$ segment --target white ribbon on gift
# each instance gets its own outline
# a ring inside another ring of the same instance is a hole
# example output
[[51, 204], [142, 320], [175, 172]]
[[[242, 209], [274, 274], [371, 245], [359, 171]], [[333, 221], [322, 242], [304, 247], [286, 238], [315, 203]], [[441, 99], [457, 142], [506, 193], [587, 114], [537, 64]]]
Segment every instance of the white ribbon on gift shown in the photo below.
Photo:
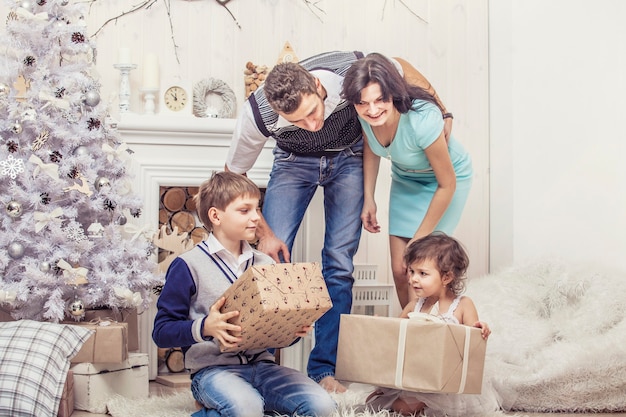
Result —
[[16, 300], [17, 293], [13, 291], [3, 290], [4, 291], [0, 291], [0, 302], [5, 303], [11, 303]]
[[139, 292], [133, 292], [127, 288], [115, 287], [114, 290], [116, 296], [126, 302], [127, 305], [131, 305], [137, 307], [142, 304], [143, 300]]
[[21, 17], [28, 20], [38, 20], [42, 22], [46, 22], [49, 20], [48, 15], [46, 12], [42, 12], [35, 14], [34, 14], [27, 10], [21, 7], [18, 7], [15, 13], [19, 17]]
[[124, 227], [124, 232], [130, 235], [133, 235], [130, 240], [131, 242], [137, 239], [142, 234], [146, 240], [151, 240], [152, 236], [153, 236], [154, 232], [149, 224], [145, 224], [143, 227], [139, 227], [131, 223], [127, 223]]
[[[404, 389], [402, 381], [406, 343], [406, 337], [409, 320], [401, 320], [398, 339], [398, 347], [396, 360], [395, 383], [395, 387], [399, 389]], [[464, 392], [466, 383], [469, 363], [470, 337], [470, 326], [463, 326], [465, 329], [465, 337], [463, 353], [462, 373], [459, 387], [458, 394], [462, 394]]]
[[59, 180], [58, 167], [56, 164], [52, 163], [47, 164], [43, 162], [40, 158], [33, 154], [30, 157], [28, 161], [36, 165], [37, 165], [33, 171], [33, 177], [36, 177], [40, 172], [40, 171], [45, 173], [55, 180]]
[[116, 158], [121, 160], [126, 161], [130, 156], [127, 151], [128, 147], [127, 143], [123, 142], [117, 149], [112, 148], [112, 147], [105, 143], [102, 145], [102, 149], [107, 156], [107, 160], [111, 163], [115, 157]]
[[58, 207], [51, 212], [50, 213], [42, 212], [35, 211], [33, 216], [35, 221], [37, 222], [35, 225], [35, 231], [40, 232], [50, 221], [59, 222], [62, 220], [57, 218], [64, 214], [62, 208]]
[[57, 262], [57, 266], [63, 270], [63, 274], [66, 279], [66, 283], [72, 285], [79, 285], [86, 284], [89, 282], [86, 278], [88, 272], [88, 268], [80, 267], [74, 268], [67, 262], [62, 259]]
[[42, 106], [41, 109], [45, 109], [49, 105], [51, 104], [57, 108], [62, 110], [66, 110], [66, 111], [70, 109], [70, 103], [67, 99], [57, 98], [57, 97], [42, 91], [39, 94], [39, 99], [48, 102]]

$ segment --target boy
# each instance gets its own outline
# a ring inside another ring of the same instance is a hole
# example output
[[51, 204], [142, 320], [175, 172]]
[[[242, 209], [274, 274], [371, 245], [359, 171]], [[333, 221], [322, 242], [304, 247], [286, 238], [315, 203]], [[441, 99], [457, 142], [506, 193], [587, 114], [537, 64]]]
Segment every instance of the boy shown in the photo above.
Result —
[[[295, 370], [276, 364], [272, 355], [265, 349], [221, 353], [219, 343], [232, 348], [241, 340], [232, 334], [242, 328], [227, 322], [239, 312], [219, 313], [224, 301], [223, 293], [250, 265], [274, 263], [270, 257], [251, 248], [247, 241], [254, 239], [259, 218], [258, 207], [261, 192], [252, 181], [242, 175], [228, 172], [218, 172], [202, 184], [195, 198], [199, 218], [210, 233], [209, 238], [175, 259], [167, 270], [166, 281], [158, 301], [153, 336], [156, 345], [164, 348], [182, 346], [185, 353], [185, 367], [191, 370], [193, 396], [202, 407], [193, 417], [225, 416], [240, 417], [262, 417], [265, 411], [302, 416], [329, 416], [336, 408], [336, 404], [325, 390], [305, 375]], [[311, 328], [307, 326], [295, 335], [302, 338]]]

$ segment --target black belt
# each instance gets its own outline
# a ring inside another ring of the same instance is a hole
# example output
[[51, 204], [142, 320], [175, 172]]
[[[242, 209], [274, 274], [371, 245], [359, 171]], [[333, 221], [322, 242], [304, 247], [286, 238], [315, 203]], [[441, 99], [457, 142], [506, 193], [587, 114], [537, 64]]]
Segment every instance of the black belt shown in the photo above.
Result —
[[292, 153], [297, 156], [310, 157], [333, 157], [339, 155], [344, 150], [326, 150], [322, 151], [319, 151], [307, 153], [291, 152]]

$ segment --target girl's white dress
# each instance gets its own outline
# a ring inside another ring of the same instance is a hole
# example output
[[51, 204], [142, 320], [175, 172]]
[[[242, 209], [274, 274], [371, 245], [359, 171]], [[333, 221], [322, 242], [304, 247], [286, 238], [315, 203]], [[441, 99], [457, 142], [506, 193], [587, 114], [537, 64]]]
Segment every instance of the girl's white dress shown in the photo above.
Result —
[[[377, 411], [390, 408], [393, 402], [399, 398], [411, 406], [416, 406], [420, 402], [426, 404], [422, 415], [429, 416], [447, 416], [451, 417], [472, 416], [480, 416], [500, 409], [499, 398], [486, 373], [483, 378], [483, 383], [481, 394], [430, 393], [424, 393], [379, 387], [375, 390], [382, 395], [372, 395], [367, 402], [367, 408]], [[419, 313], [426, 299], [424, 298], [419, 299], [413, 312], [409, 314], [409, 319], [426, 319], [427, 314], [434, 321], [441, 321], [454, 324], [460, 324], [453, 314], [458, 305], [462, 296], [457, 296], [447, 311], [442, 313], [438, 311], [438, 302], [433, 306], [429, 313]]]

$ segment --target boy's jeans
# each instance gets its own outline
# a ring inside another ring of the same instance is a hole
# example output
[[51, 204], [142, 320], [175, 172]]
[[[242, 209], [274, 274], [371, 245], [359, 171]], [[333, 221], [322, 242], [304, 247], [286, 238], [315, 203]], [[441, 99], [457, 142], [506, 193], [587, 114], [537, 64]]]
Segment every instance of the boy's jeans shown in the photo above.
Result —
[[318, 417], [330, 416], [336, 408], [336, 403], [324, 389], [305, 375], [293, 369], [281, 366], [273, 362], [257, 362], [252, 364], [215, 366], [203, 369], [194, 375], [191, 386], [192, 394], [197, 401], [209, 407], [196, 412], [191, 417], [263, 417], [265, 411], [291, 415]]
[[318, 187], [322, 186], [324, 190], [324, 210], [325, 228], [324, 245], [322, 251], [322, 271], [333, 305], [332, 309], [315, 323], [315, 346], [310, 355], [308, 366], [308, 375], [317, 382], [327, 376], [334, 376], [336, 359], [340, 315], [350, 313], [352, 304], [353, 268], [353, 258], [358, 248], [362, 227], [360, 216], [363, 203], [363, 192], [362, 141], [332, 156], [303, 156], [291, 154], [278, 148], [274, 149], [274, 162], [263, 204], [263, 216], [277, 237], [285, 242], [291, 252], [295, 237], [307, 208]]

